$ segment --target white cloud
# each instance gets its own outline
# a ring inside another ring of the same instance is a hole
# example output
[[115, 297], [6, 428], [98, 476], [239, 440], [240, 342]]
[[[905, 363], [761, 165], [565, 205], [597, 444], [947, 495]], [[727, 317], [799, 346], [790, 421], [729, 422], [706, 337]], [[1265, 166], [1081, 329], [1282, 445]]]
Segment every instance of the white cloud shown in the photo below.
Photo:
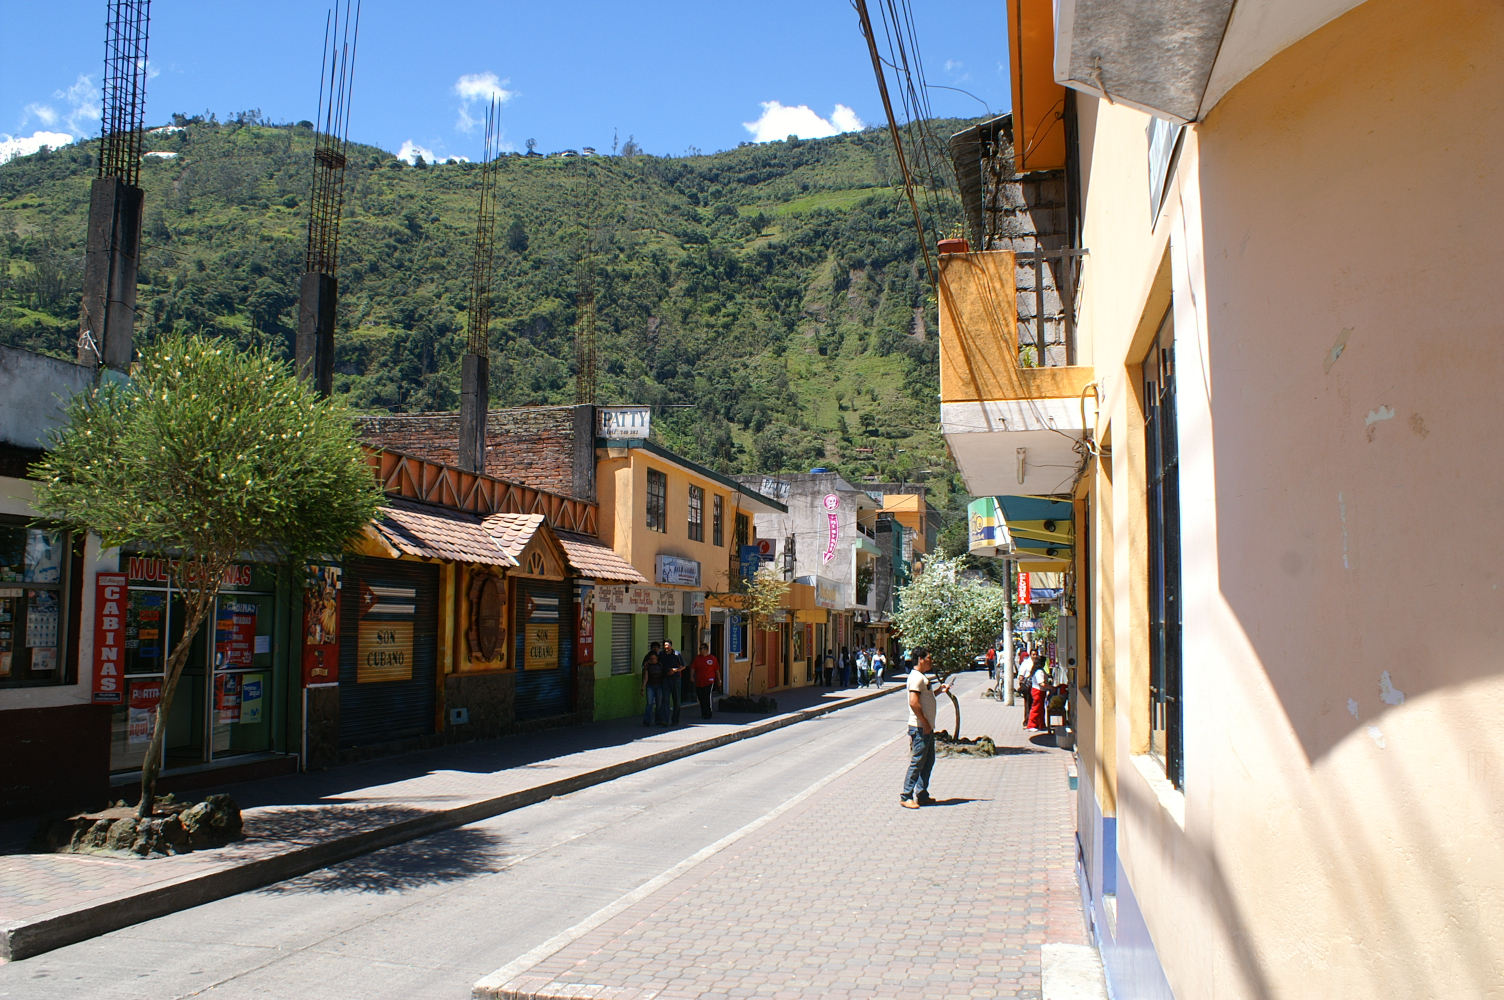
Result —
[[945, 71], [949, 73], [953, 73], [957, 70], [961, 69], [965, 65], [961, 61], [955, 60], [946, 60], [944, 64]]
[[500, 80], [492, 71], [483, 73], [462, 75], [454, 86], [454, 92], [461, 100], [456, 128], [468, 132], [484, 122], [483, 106], [494, 99], [500, 105], [504, 105], [516, 95], [516, 91], [504, 89], [509, 80]]
[[821, 117], [806, 105], [786, 106], [777, 101], [761, 102], [763, 113], [756, 121], [742, 123], [758, 142], [781, 140], [792, 134], [803, 139], [826, 137], [840, 133], [861, 130], [865, 126], [852, 109], [844, 105], [837, 104], [829, 120]]
[[461, 156], [455, 156], [441, 157], [430, 149], [417, 144], [411, 140], [407, 140], [403, 144], [396, 155], [411, 165], [415, 163], [417, 158], [421, 156], [426, 163], [435, 164], [450, 162], [469, 162], [468, 158]]
[[29, 136], [15, 137], [0, 132], [0, 165], [18, 156], [29, 155], [36, 152], [43, 146], [54, 148], [67, 145], [74, 141], [74, 137], [66, 133], [38, 131]]
[[65, 122], [70, 132], [77, 137], [98, 131], [102, 115], [101, 107], [102, 93], [94, 86], [91, 75], [80, 75], [74, 84], [66, 90], [60, 90], [54, 93], [54, 99], [66, 101], [69, 107]]

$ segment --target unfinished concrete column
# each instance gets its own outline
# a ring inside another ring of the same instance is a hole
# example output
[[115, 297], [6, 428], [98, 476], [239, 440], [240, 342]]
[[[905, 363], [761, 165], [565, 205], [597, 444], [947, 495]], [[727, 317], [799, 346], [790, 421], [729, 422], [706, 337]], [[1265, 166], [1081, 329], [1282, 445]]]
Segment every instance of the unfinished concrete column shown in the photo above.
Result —
[[333, 361], [337, 298], [337, 279], [329, 274], [312, 271], [303, 274], [301, 279], [298, 318], [295, 346], [295, 366], [299, 375], [309, 380], [320, 395], [327, 396], [332, 392]]
[[133, 357], [133, 330], [136, 307], [137, 279], [143, 211], [142, 189], [115, 176], [102, 176], [92, 181], [78, 354], [78, 363], [94, 367], [102, 365], [126, 373]]
[[460, 467], [470, 472], [481, 473], [485, 472], [486, 446], [486, 430], [489, 395], [489, 360], [486, 356], [467, 352], [462, 358], [461, 377], [460, 437], [458, 451]]

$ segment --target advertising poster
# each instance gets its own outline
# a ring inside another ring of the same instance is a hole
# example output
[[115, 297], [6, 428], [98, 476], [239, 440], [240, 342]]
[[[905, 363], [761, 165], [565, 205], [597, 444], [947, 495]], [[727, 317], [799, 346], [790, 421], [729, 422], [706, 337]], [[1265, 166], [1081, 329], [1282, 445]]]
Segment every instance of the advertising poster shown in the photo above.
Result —
[[165, 593], [134, 590], [128, 594], [125, 636], [125, 658], [127, 673], [150, 673], [163, 671], [163, 633], [167, 597]]
[[1017, 603], [1021, 605], [1027, 605], [1031, 603], [1032, 591], [1031, 593], [1030, 573], [1022, 571], [1018, 573], [1018, 588]]
[[17, 598], [19, 591], [7, 588], [3, 593], [7, 596], [0, 596], [0, 678], [11, 676], [14, 647], [14, 635]]
[[244, 725], [254, 725], [263, 721], [263, 693], [265, 689], [265, 675], [259, 673], [241, 675], [239, 722]]
[[342, 587], [341, 568], [336, 566], [308, 565], [305, 585], [303, 646], [302, 659], [304, 685], [338, 683], [338, 636], [339, 600]]
[[222, 674], [215, 677], [214, 705], [216, 724], [232, 724], [240, 721], [240, 702], [241, 676], [234, 674]]
[[576, 663], [583, 665], [590, 665], [594, 663], [595, 587], [581, 584], [578, 588], [578, 597], [576, 606], [577, 620], [576, 653]]
[[[357, 683], [369, 683], [411, 680], [413, 670], [414, 626], [416, 611], [416, 589], [410, 585], [388, 584], [364, 580], [360, 582], [360, 601], [357, 631]], [[331, 655], [330, 659], [337, 679], [337, 655]]]
[[215, 663], [216, 669], [244, 669], [252, 666], [256, 635], [257, 604], [222, 601], [218, 606], [216, 616]]
[[128, 706], [127, 735], [128, 744], [134, 745], [147, 744], [150, 739], [161, 695], [161, 681], [158, 679], [131, 681]]
[[94, 642], [94, 662], [92, 702], [97, 703], [124, 704], [123, 672], [125, 644], [125, 615], [128, 599], [127, 581], [125, 575], [100, 573], [96, 578], [96, 616]]

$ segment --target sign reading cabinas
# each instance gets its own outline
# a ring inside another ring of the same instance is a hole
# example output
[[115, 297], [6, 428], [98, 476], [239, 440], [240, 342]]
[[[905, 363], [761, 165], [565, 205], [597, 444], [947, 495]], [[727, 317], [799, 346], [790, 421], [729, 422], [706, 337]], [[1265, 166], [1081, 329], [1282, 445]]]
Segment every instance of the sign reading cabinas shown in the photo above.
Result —
[[413, 672], [414, 624], [416, 608], [416, 590], [413, 586], [391, 585], [361, 581], [359, 614], [357, 634], [357, 683], [366, 683], [410, 680]]

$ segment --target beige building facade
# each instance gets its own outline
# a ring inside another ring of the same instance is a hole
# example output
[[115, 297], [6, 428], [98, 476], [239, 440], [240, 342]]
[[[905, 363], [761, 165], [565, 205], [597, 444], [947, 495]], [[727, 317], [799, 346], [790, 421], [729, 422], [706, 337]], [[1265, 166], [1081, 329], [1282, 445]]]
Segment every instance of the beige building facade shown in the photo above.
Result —
[[[1046, 59], [1062, 85], [1063, 159], [1037, 166], [1064, 171], [1070, 193], [1070, 247], [1084, 252], [1061, 287], [1070, 366], [1033, 368], [1011, 245], [981, 236], [977, 252], [941, 257], [942, 399], [946, 435], [974, 493], [1049, 495], [1073, 503], [1077, 545], [1068, 603], [1077, 620], [1075, 719], [1080, 769], [1078, 878], [1115, 998], [1504, 997], [1504, 730], [1487, 720], [1504, 688], [1501, 467], [1487, 414], [1504, 362], [1504, 291], [1496, 277], [1504, 215], [1504, 9], [1497, 4], [1368, 2], [1177, 5], [1177, 49], [1147, 3], [1126, 2], [1109, 27], [1084, 3], [1016, 4], [1022, 17], [1052, 17], [1046, 43], [1014, 48], [1025, 69]], [[1437, 528], [1467, 525], [1455, 539]]]

